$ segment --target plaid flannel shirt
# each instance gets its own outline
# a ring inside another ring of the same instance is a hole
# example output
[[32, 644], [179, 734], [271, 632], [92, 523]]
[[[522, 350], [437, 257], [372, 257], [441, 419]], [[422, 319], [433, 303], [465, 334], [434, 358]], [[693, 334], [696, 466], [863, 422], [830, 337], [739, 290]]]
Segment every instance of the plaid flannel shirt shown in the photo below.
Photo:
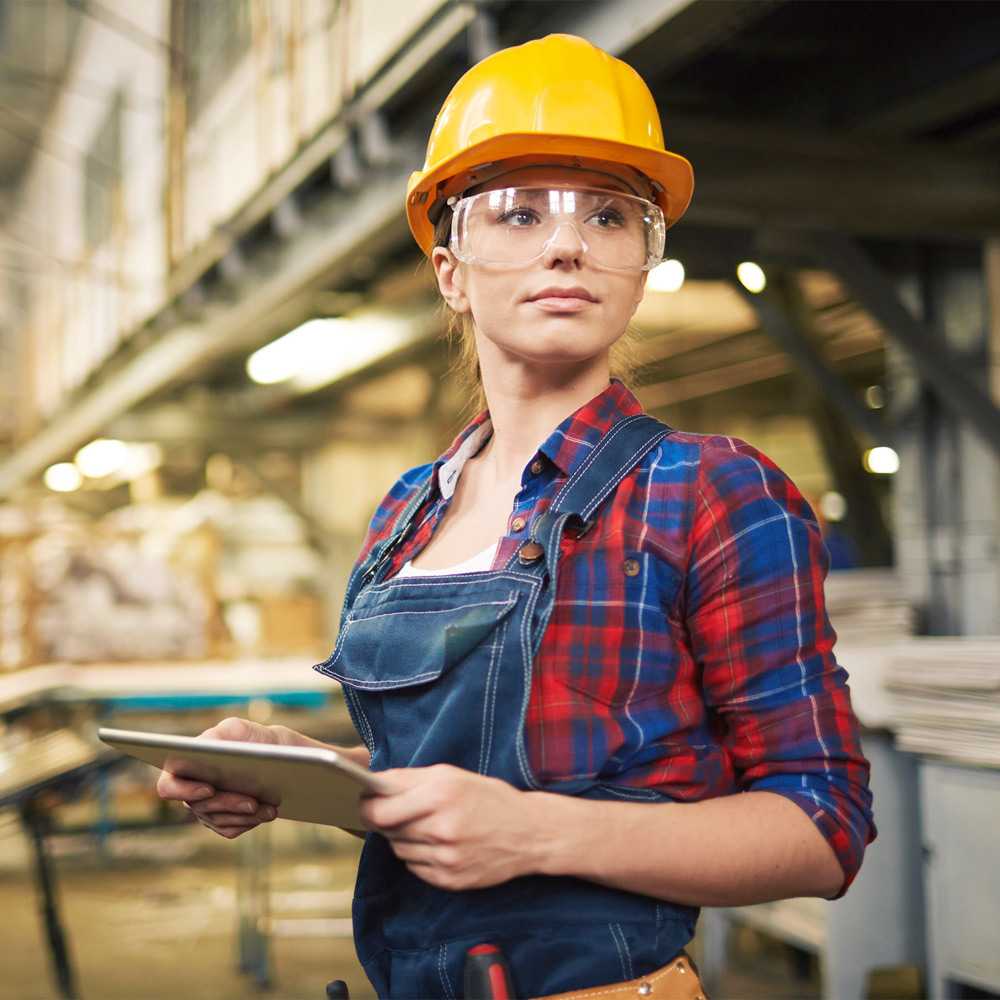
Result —
[[[874, 834], [868, 776], [844, 672], [832, 655], [835, 636], [824, 609], [823, 587], [827, 558], [813, 513], [790, 480], [762, 454], [737, 439], [674, 432], [641, 461], [595, 515], [596, 524], [579, 539], [565, 538], [554, 609], [537, 654], [525, 734], [530, 763], [540, 782], [588, 776], [627, 799], [632, 789], [652, 789], [676, 801], [693, 801], [754, 788], [784, 795], [806, 811], [834, 849], [850, 883]], [[527, 538], [532, 520], [546, 510], [561, 484], [580, 465], [615, 420], [642, 410], [634, 396], [617, 380], [552, 432], [526, 470], [493, 565], [501, 568]], [[412, 532], [394, 554], [390, 576], [427, 544], [449, 501], [461, 465], [485, 443], [491, 430], [487, 413], [477, 417], [438, 461], [411, 470], [396, 483], [375, 514], [360, 556], [391, 531], [396, 516], [429, 476], [435, 477]]]

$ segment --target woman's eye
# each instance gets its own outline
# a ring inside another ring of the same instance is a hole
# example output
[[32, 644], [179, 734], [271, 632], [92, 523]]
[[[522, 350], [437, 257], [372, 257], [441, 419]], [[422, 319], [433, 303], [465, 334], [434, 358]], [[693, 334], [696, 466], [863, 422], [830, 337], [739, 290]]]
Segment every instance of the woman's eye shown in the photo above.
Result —
[[513, 227], [521, 227], [530, 226], [540, 221], [537, 213], [530, 209], [524, 208], [514, 208], [500, 215], [498, 221], [505, 225]]
[[623, 213], [616, 209], [610, 208], [605, 208], [595, 212], [588, 220], [589, 224], [598, 228], [612, 229], [613, 228], [622, 228], [625, 224], [625, 218]]

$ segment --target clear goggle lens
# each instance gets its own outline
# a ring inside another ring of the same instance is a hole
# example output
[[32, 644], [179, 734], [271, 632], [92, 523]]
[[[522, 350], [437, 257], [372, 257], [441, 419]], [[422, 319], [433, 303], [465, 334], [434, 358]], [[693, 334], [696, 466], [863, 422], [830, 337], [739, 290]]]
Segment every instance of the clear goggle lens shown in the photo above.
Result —
[[558, 189], [523, 187], [492, 190], [456, 200], [449, 247], [462, 262], [506, 264], [524, 263], [540, 257], [550, 248], [561, 249], [565, 240], [589, 255], [595, 263], [607, 268], [650, 270], [663, 258], [666, 225], [661, 211], [655, 204], [638, 197], [601, 189]]

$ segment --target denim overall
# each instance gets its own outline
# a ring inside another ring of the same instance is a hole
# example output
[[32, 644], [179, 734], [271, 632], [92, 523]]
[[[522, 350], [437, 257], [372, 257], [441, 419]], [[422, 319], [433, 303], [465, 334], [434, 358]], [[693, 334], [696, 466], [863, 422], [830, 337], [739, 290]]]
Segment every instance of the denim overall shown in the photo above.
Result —
[[[377, 545], [349, 582], [343, 623], [334, 654], [316, 669], [342, 683], [355, 726], [371, 752], [371, 769], [448, 763], [503, 780], [522, 790], [542, 789], [529, 767], [523, 725], [531, 687], [533, 661], [553, 606], [561, 541], [587, 529], [589, 519], [625, 476], [671, 430], [646, 415], [633, 415], [614, 425], [532, 526], [531, 539], [502, 569], [471, 573], [385, 579], [393, 549], [405, 535], [427, 489], [402, 511], [391, 537]], [[453, 892], [436, 889], [409, 872], [381, 835], [369, 834], [362, 854], [353, 909], [356, 947], [361, 961], [380, 998], [460, 998], [465, 951], [482, 941], [499, 945], [510, 963], [517, 997], [534, 997], [626, 980], [648, 973], [670, 962], [692, 937], [698, 910], [568, 877], [527, 876], [491, 888]], [[583, 777], [544, 785], [546, 791], [604, 799], [617, 796], [597, 778]], [[629, 788], [628, 799], [662, 800], [655, 791]]]

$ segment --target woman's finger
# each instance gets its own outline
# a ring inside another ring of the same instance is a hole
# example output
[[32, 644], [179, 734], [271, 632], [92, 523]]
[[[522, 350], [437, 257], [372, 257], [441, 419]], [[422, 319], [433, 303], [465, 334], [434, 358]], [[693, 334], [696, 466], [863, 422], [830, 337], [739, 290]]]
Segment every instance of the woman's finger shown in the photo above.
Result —
[[185, 801], [197, 803], [200, 811], [207, 813], [228, 813], [248, 816], [255, 815], [263, 808], [274, 808], [248, 796], [234, 792], [218, 791], [213, 796], [203, 799], [190, 799]]
[[215, 793], [215, 788], [203, 781], [180, 777], [166, 771], [161, 771], [156, 784], [157, 795], [165, 799], [183, 801], [198, 801], [210, 799]]
[[417, 795], [401, 792], [393, 795], [371, 797], [363, 800], [359, 806], [359, 815], [367, 827], [380, 830], [398, 830], [403, 827], [429, 815], [431, 811], [425, 802]]
[[186, 807], [191, 811], [202, 825], [217, 832], [228, 831], [244, 832], [266, 822], [270, 822], [277, 817], [277, 809], [271, 805], [263, 805], [250, 814], [242, 812], [210, 811], [205, 810], [202, 803], [185, 803]]

